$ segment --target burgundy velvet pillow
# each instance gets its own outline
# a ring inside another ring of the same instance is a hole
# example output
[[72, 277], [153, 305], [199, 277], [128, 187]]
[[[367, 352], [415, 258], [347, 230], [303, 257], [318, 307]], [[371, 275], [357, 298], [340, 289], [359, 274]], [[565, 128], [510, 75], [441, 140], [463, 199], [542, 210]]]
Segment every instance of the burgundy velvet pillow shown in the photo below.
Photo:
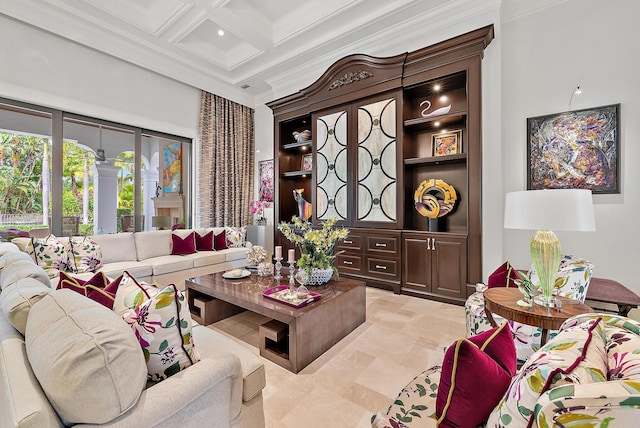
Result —
[[488, 277], [487, 286], [488, 288], [501, 287], [505, 287], [516, 286], [512, 281], [520, 279], [520, 278], [516, 269], [515, 270], [508, 260], [499, 267]]
[[70, 289], [95, 301], [112, 310], [115, 299], [115, 295], [122, 278], [122, 275], [110, 282], [103, 272], [98, 272], [88, 280], [84, 280], [72, 277], [63, 271], [61, 271], [57, 289]]
[[447, 349], [442, 365], [442, 371], [436, 401], [436, 412], [439, 427], [472, 427], [485, 422], [508, 388], [512, 377], [516, 369], [516, 355], [515, 348], [507, 322], [503, 325], [468, 339], [460, 339]]
[[215, 235], [214, 240], [214, 246], [215, 250], [223, 250], [228, 248], [226, 238], [226, 232], [224, 231], [219, 234]]
[[513, 336], [508, 323], [505, 321], [502, 325], [467, 339], [476, 345], [495, 361], [512, 376], [516, 375], [517, 367], [517, 356]]
[[197, 251], [214, 251], [213, 231], [211, 231], [202, 236], [195, 231], [195, 239], [196, 247]]
[[172, 255], [183, 255], [192, 254], [197, 252], [196, 247], [195, 232], [191, 232], [184, 238], [182, 238], [176, 234], [172, 234]]

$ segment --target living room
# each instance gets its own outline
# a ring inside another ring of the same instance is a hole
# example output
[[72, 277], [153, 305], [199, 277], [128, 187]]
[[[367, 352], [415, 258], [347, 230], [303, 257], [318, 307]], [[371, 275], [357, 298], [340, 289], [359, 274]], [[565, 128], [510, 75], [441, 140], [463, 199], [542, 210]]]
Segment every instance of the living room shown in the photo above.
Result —
[[[386, 43], [370, 44], [361, 39], [343, 40], [339, 49], [312, 62], [290, 67], [269, 81], [271, 87], [254, 96], [221, 81], [209, 80], [198, 86], [184, 83], [179, 75], [169, 77], [136, 65], [135, 57], [123, 60], [109, 54], [109, 46], [86, 46], [38, 29], [47, 13], [31, 15], [32, 25], [24, 23], [16, 6], [8, 5], [0, 18], [0, 32], [5, 40], [13, 40], [2, 48], [3, 69], [0, 75], [0, 97], [45, 106], [194, 139], [198, 137], [200, 88], [255, 108], [255, 161], [273, 159], [274, 116], [266, 103], [295, 92], [311, 84], [337, 59], [358, 52], [384, 57], [418, 49], [490, 24], [494, 24], [495, 38], [485, 50], [482, 62], [482, 270], [484, 279], [507, 258], [517, 267], [530, 266], [529, 232], [502, 228], [505, 193], [527, 189], [527, 118], [572, 110], [620, 103], [620, 192], [593, 196], [597, 230], [591, 233], [559, 233], [565, 251], [591, 260], [595, 265], [594, 276], [616, 280], [636, 293], [640, 293], [633, 267], [639, 252], [628, 229], [640, 204], [635, 187], [639, 181], [628, 159], [636, 159], [638, 149], [631, 143], [640, 130], [630, 118], [636, 117], [638, 85], [632, 77], [634, 60], [626, 58], [629, 42], [638, 39], [634, 19], [639, 6], [628, 0], [605, 5], [594, 0], [578, 0], [530, 2], [505, 0], [492, 2], [452, 1], [439, 3], [441, 8], [430, 11], [401, 27], [386, 30]], [[86, 22], [74, 26], [71, 20], [68, 27], [89, 32], [91, 24]], [[439, 305], [432, 310], [447, 310], [463, 316], [461, 308], [447, 309]], [[141, 57], [153, 54], [139, 49], [132, 53]], [[194, 69], [191, 82], [203, 78]], [[292, 396], [292, 404], [306, 399]], [[582, 94], [572, 95], [578, 85]], [[192, 224], [199, 223], [196, 211]], [[454, 332], [447, 342], [455, 340]]]

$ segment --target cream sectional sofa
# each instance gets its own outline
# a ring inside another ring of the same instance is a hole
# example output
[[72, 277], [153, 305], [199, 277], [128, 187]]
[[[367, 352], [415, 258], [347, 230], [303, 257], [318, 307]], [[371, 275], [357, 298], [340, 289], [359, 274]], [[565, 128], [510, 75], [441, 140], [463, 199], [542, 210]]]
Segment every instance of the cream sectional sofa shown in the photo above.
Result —
[[[173, 283], [181, 290], [185, 290], [185, 279], [245, 266], [247, 247], [251, 246], [251, 242], [245, 242], [246, 247], [231, 248], [215, 251], [199, 251], [193, 254], [183, 255], [172, 255], [172, 232], [183, 238], [193, 231], [203, 235], [211, 230], [217, 235], [226, 229], [222, 227], [217, 228], [168, 230], [96, 235], [89, 237], [99, 245], [102, 256], [102, 265], [100, 269], [109, 277], [116, 277], [124, 271], [128, 272], [139, 280], [158, 284], [163, 286]], [[16, 244], [24, 252], [30, 238], [16, 238], [12, 242]], [[69, 241], [67, 237], [56, 238], [64, 244]]]
[[[0, 242], [0, 426], [4, 428], [19, 427], [61, 427], [65, 426], [136, 427], [176, 426], [187, 427], [264, 427], [262, 390], [265, 386], [265, 374], [263, 362], [249, 350], [220, 333], [197, 324], [192, 331], [194, 343], [201, 357], [199, 362], [158, 383], [148, 382], [144, 357], [130, 328], [118, 315], [98, 303], [70, 290], [52, 290], [48, 275], [13, 244]], [[60, 359], [66, 359], [64, 370], [60, 369]], [[48, 370], [55, 365], [58, 370]]]

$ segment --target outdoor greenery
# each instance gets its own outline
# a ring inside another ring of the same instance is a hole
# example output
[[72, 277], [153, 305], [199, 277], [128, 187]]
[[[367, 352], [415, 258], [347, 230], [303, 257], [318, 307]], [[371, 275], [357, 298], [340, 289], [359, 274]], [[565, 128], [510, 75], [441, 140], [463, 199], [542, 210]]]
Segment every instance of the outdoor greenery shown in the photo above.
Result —
[[48, 140], [40, 137], [0, 133], [0, 213], [35, 213], [42, 212], [42, 160], [49, 146]]
[[[46, 137], [0, 132], [0, 213], [13, 214], [43, 214], [43, 159], [48, 158], [50, 166], [51, 141]], [[82, 216], [83, 206], [83, 179], [86, 167], [89, 177], [89, 221], [93, 221], [93, 183], [91, 167], [95, 162], [94, 153], [71, 141], [64, 140], [64, 144], [62, 212], [62, 216]], [[121, 167], [118, 182], [118, 207], [121, 211], [131, 213], [134, 208], [134, 193], [133, 178], [134, 152], [124, 152], [114, 161], [114, 165]]]

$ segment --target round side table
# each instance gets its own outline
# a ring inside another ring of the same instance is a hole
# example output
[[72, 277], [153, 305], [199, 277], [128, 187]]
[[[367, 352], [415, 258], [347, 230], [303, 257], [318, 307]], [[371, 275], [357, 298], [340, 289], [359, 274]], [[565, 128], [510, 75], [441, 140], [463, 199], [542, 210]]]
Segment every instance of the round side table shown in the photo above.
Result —
[[542, 328], [541, 341], [541, 347], [545, 344], [547, 340], [548, 330], [555, 330], [559, 329], [563, 322], [574, 315], [593, 312], [593, 309], [579, 301], [562, 297], [558, 297], [562, 303], [562, 307], [558, 308], [550, 308], [541, 306], [534, 303], [531, 307], [518, 306], [516, 302], [522, 298], [522, 293], [515, 287], [498, 287], [488, 289], [483, 293], [485, 301], [485, 311], [487, 318], [493, 327], [497, 326], [492, 314], [496, 314], [506, 319], [533, 326]]

